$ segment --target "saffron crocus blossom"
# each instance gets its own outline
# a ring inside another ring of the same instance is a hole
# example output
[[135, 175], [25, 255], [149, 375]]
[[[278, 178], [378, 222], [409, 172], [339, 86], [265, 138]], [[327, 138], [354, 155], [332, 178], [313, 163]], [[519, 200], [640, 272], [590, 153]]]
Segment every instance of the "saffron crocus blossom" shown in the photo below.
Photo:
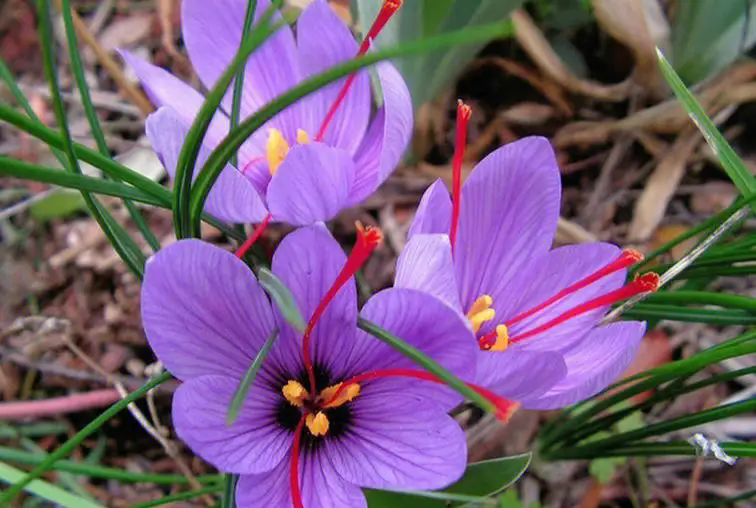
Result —
[[[311, 317], [304, 334], [293, 329], [270, 303], [251, 270], [229, 252], [197, 240], [182, 240], [156, 253], [147, 264], [142, 294], [142, 319], [150, 345], [169, 370], [183, 382], [173, 399], [173, 419], [177, 433], [196, 453], [222, 471], [241, 474], [236, 495], [239, 507], [357, 507], [367, 505], [360, 488], [438, 489], [458, 479], [466, 465], [465, 434], [447, 412], [459, 399], [443, 385], [420, 380], [411, 361], [357, 327], [357, 296], [353, 275], [377, 241], [375, 230], [363, 232], [349, 259], [323, 226], [317, 225], [296, 230], [283, 240], [273, 256], [272, 271], [290, 288], [303, 315]], [[387, 289], [372, 296], [358, 315], [394, 333], [459, 375], [475, 363], [469, 325], [464, 318], [434, 297], [413, 289]], [[249, 391], [236, 423], [227, 426], [226, 414], [233, 394], [267, 338], [277, 330], [278, 337]]]
[[[654, 290], [658, 281], [652, 274], [625, 285], [626, 268], [640, 258], [637, 254], [606, 243], [581, 244], [551, 249], [559, 214], [561, 188], [559, 169], [551, 146], [545, 138], [529, 137], [507, 145], [490, 154], [476, 166], [462, 187], [458, 182], [452, 199], [441, 181], [435, 182], [424, 194], [408, 236], [412, 238], [398, 261], [396, 286], [422, 289], [436, 295], [468, 317], [479, 341], [476, 382], [503, 396], [518, 401], [528, 408], [541, 409], [563, 407], [593, 395], [607, 386], [632, 362], [646, 325], [633, 320], [598, 327], [610, 304], [641, 292]], [[448, 234], [453, 228], [454, 245], [450, 246]]]
[[[273, 220], [294, 225], [306, 225], [332, 218], [343, 208], [355, 205], [373, 193], [397, 165], [411, 135], [412, 123], [411, 99], [404, 81], [392, 65], [386, 62], [375, 66], [381, 87], [381, 107], [371, 119], [371, 87], [368, 71], [363, 71], [334, 83], [302, 99], [274, 117], [245, 142], [239, 150], [237, 167], [226, 166], [209, 195], [206, 210], [224, 221], [259, 223], [270, 213]], [[300, 14], [295, 34], [287, 24], [271, 36], [249, 57], [245, 71], [240, 114], [242, 120], [279, 95], [311, 76], [367, 51], [370, 37], [374, 37], [399, 5], [398, 1], [388, 1], [365, 42], [359, 47], [349, 30], [332, 11], [325, 0], [315, 0]], [[234, 57], [240, 45], [247, 2], [243, 0], [182, 0], [182, 32], [191, 62], [202, 83], [209, 88], [213, 86]], [[201, 94], [169, 73], [123, 51], [122, 56], [136, 73], [151, 100], [160, 108], [147, 119], [147, 135], [169, 173], [173, 176], [182, 142], [203, 101]], [[230, 90], [205, 136], [195, 172], [199, 169], [211, 151], [228, 133], [232, 94]], [[270, 0], [257, 0], [256, 20], [270, 7]], [[274, 23], [281, 19], [277, 13], [273, 18]]]

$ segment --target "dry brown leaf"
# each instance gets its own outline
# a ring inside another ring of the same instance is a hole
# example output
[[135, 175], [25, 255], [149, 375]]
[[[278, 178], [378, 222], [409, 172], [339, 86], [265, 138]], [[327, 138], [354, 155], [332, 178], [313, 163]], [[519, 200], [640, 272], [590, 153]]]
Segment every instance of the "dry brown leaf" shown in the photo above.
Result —
[[[689, 230], [690, 226], [679, 224], [670, 224], [659, 227], [654, 233], [649, 246], [652, 251], [675, 239]], [[698, 241], [698, 236], [695, 236], [683, 242], [671, 249], [670, 254], [673, 260], [677, 261], [693, 248]], [[659, 261], [656, 260], [651, 263], [655, 264]]]
[[634, 81], [655, 97], [663, 97], [669, 94], [668, 89], [659, 72], [655, 48], [659, 47], [663, 49], [668, 45], [670, 34], [670, 27], [657, 0], [592, 0], [595, 15], [598, 23], [609, 34], [631, 50], [635, 59]]
[[630, 94], [633, 84], [630, 79], [614, 85], [607, 85], [578, 78], [564, 65], [543, 34], [530, 17], [524, 10], [518, 9], [511, 15], [515, 28], [515, 36], [519, 44], [523, 49], [541, 69], [546, 74], [555, 81], [572, 92], [607, 101], [624, 101]]
[[150, 34], [153, 21], [153, 14], [150, 12], [135, 12], [128, 16], [119, 18], [106, 26], [98, 37], [98, 40], [101, 46], [105, 51], [110, 52], [122, 47], [130, 47], [140, 42]]
[[645, 241], [651, 236], [661, 220], [668, 204], [674, 194], [683, 175], [689, 159], [701, 139], [700, 133], [692, 127], [688, 127], [684, 132], [680, 134], [668, 152], [663, 157], [648, 180], [646, 186], [636, 204], [628, 235], [631, 241]]
[[712, 181], [703, 184], [693, 192], [690, 205], [693, 212], [704, 215], [711, 215], [720, 212], [730, 205], [737, 197], [739, 193], [733, 184], [729, 182], [719, 181]]

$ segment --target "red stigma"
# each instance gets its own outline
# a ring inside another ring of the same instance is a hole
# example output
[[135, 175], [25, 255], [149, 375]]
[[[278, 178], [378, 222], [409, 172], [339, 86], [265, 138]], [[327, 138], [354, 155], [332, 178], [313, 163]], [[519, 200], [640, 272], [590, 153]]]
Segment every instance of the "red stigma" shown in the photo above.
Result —
[[452, 251], [454, 253], [460, 210], [461, 188], [461, 168], [466, 145], [467, 133], [467, 126], [472, 112], [471, 108], [458, 99], [456, 126], [456, 131], [455, 150], [453, 158], [453, 176], [452, 199], [452, 214], [450, 232], [450, 240]]
[[612, 304], [621, 300], [627, 299], [639, 294], [656, 291], [659, 286], [659, 282], [660, 278], [658, 274], [651, 272], [643, 275], [621, 288], [578, 305], [555, 318], [518, 336], [510, 337], [510, 343], [515, 343], [523, 340], [550, 329], [570, 319], [600, 307]]
[[260, 224], [255, 230], [236, 251], [235, 254], [237, 258], [242, 259], [246, 253], [252, 246], [261, 236], [267, 227], [272, 217], [272, 214], [268, 213]]
[[[349, 385], [375, 379], [390, 377], [406, 377], [428, 381], [443, 384], [443, 381], [435, 375], [425, 371], [410, 369], [395, 368], [393, 369], [381, 369], [357, 375], [344, 381], [334, 394], [331, 400], [335, 400]], [[519, 404], [499, 396], [492, 392], [482, 387], [469, 383], [465, 383], [472, 389], [481, 395], [497, 409], [496, 418], [502, 421], [507, 421]]]
[[305, 421], [305, 414], [300, 419], [294, 432], [294, 438], [291, 451], [290, 476], [290, 486], [293, 508], [304, 508], [299, 484], [298, 471], [299, 453], [303, 429]]
[[[358, 50], [357, 56], [363, 56], [368, 50], [372, 41], [376, 38], [396, 11], [400, 8], [403, 0], [384, 0], [382, 7], [368, 32], [364, 38]], [[326, 130], [333, 118], [336, 111], [344, 100], [356, 77], [355, 72], [347, 77], [347, 79], [336, 98], [327, 112], [315, 138], [315, 141], [322, 141], [325, 135]]]
[[508, 327], [530, 316], [561, 299], [613, 273], [626, 268], [634, 264], [643, 259], [643, 255], [637, 251], [632, 249], [626, 249], [613, 261], [584, 278], [562, 290], [547, 300], [529, 310], [522, 313], [506, 321]]
[[370, 42], [376, 38], [394, 14], [402, 5], [402, 0], [384, 0], [382, 7], [368, 32], [364, 38], [359, 48], [358, 55], [364, 55], [369, 48]]
[[479, 344], [479, 348], [484, 351], [490, 350], [495, 344], [497, 339], [497, 335], [496, 331], [487, 333], [478, 339]]
[[383, 241], [383, 235], [380, 229], [370, 226], [366, 228], [357, 221], [357, 241], [344, 266], [332, 285], [318, 305], [309, 321], [304, 333], [302, 343], [304, 364], [307, 371], [310, 385], [310, 393], [317, 393], [313, 364], [310, 355], [310, 337], [315, 325], [338, 292], [361, 267], [375, 249]]

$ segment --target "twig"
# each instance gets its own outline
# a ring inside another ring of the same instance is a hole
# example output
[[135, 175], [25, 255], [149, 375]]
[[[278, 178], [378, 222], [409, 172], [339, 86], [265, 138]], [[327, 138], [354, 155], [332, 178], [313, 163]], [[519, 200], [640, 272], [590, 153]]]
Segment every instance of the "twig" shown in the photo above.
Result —
[[0, 221], [11, 217], [22, 212], [34, 204], [46, 198], [55, 193], [60, 192], [60, 189], [50, 189], [33, 195], [28, 198], [0, 211]]
[[[202, 487], [188, 466], [180, 456], [174, 444], [170, 441], [149, 423], [147, 419], [134, 403], [130, 403], [127, 407], [131, 414], [150, 436], [152, 436], [161, 446], [165, 451], [168, 456], [174, 460], [182, 474], [186, 477], [191, 487], [198, 490]], [[124, 386], [105, 371], [89, 356], [77, 346], [68, 337], [64, 337], [64, 341], [72, 352], [77, 356], [92, 369], [107, 378], [113, 385], [122, 398], [127, 398], [128, 392]], [[214, 506], [214, 500], [207, 495], [202, 497], [203, 501], [209, 506]]]
[[[91, 47], [99, 61], [106, 71], [128, 98], [139, 108], [142, 113], [146, 115], [152, 112], [154, 108], [141, 91], [127, 80], [120, 66], [110, 55], [107, 51], [103, 49], [84, 21], [80, 18], [75, 9], [71, 8], [71, 13], [75, 29], [77, 34], [82, 41]], [[56, 1], [58, 9], [61, 7], [60, 0]]]
[[[92, 382], [109, 383], [108, 378], [87, 372], [62, 366], [55, 363], [40, 362], [32, 360], [24, 355], [4, 346], [0, 346], [0, 357], [13, 363], [25, 367], [35, 369], [45, 374], [59, 376], [74, 380]], [[147, 378], [136, 378], [117, 375], [110, 376], [131, 389], [136, 389], [148, 382]], [[160, 385], [157, 389], [159, 393], [171, 393], [175, 388], [175, 382], [168, 382]]]
[[[662, 274], [659, 281], [659, 289], [672, 280], [683, 271], [687, 268], [699, 257], [715, 243], [731, 228], [750, 213], [750, 207], [743, 207], [733, 214], [710, 235], [698, 245], [695, 247], [676, 263]], [[606, 324], [618, 318], [622, 313], [643, 300], [648, 297], [651, 293], [642, 293], [628, 300], [608, 314], [601, 320], [600, 325]]]
[[0, 403], [0, 421], [53, 416], [109, 406], [121, 397], [116, 389], [102, 389], [84, 393], [80, 393], [40, 400], [35, 400]]
[[691, 475], [687, 499], [687, 507], [694, 507], [697, 503], [698, 487], [701, 477], [705, 458], [702, 456], [697, 457], [697, 458]]

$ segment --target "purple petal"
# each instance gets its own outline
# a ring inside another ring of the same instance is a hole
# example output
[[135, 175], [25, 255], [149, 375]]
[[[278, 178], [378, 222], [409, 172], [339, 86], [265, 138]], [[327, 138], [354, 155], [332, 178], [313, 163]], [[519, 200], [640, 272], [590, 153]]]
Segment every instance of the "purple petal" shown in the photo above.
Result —
[[459, 294], [455, 277], [451, 249], [448, 236], [440, 234], [421, 234], [411, 238], [400, 254], [397, 262], [394, 286], [419, 290], [436, 297], [454, 309], [462, 313], [459, 301]]
[[[314, 75], [356, 56], [358, 49], [358, 44], [349, 29], [336, 15], [324, 0], [315, 0], [302, 12], [297, 22], [297, 45], [301, 66], [306, 76]], [[341, 148], [354, 155], [367, 129], [371, 106], [371, 91], [368, 71], [359, 72], [345, 98], [336, 111], [327, 128], [323, 142]], [[301, 127], [307, 130], [313, 137], [317, 134], [328, 110], [335, 101], [346, 80], [344, 78], [313, 94], [306, 113], [309, 117]]]
[[[526, 270], [508, 287], [501, 286], [492, 294], [497, 318], [504, 321], [538, 305], [561, 290], [580, 280], [616, 259], [620, 253], [619, 248], [606, 242], [566, 246], [554, 249], [534, 263]], [[604, 315], [610, 306], [604, 306], [572, 318], [561, 324], [523, 340], [519, 345], [524, 349], [536, 351], [563, 351], [586, 335]], [[621, 270], [573, 293], [540, 312], [511, 326], [508, 335], [513, 338], [553, 319], [576, 306], [622, 286], [626, 277], [625, 270]]]
[[[274, 254], [272, 262], [272, 270], [293, 293], [304, 319], [308, 321], [323, 298], [335, 281], [346, 261], [346, 256], [338, 243], [321, 224], [296, 230], [285, 237]], [[321, 366], [329, 370], [332, 378], [341, 378], [345, 376], [344, 369], [351, 350], [359, 347], [354, 340], [357, 317], [357, 303], [356, 286], [352, 277], [336, 295], [316, 325], [312, 334], [313, 360]], [[301, 334], [286, 326], [281, 331], [276, 357], [285, 372], [299, 372], [301, 368]]]
[[514, 346], [502, 351], [478, 351], [477, 372], [475, 383], [490, 389], [495, 393], [512, 400], [519, 401], [525, 398], [532, 398], [545, 392], [565, 377], [567, 370], [562, 354], [551, 352], [536, 352], [524, 351]]
[[413, 126], [412, 103], [407, 85], [395, 67], [386, 61], [376, 66], [383, 96], [383, 106], [371, 123], [361, 145], [356, 152], [355, 159], [357, 170], [350, 203], [354, 205], [362, 201], [375, 191], [378, 187], [396, 168], [411, 138]]
[[[364, 496], [358, 487], [346, 481], [337, 473], [330, 457], [320, 451], [300, 454], [299, 467], [300, 488], [303, 504], [306, 508], [359, 508], [367, 506]], [[289, 479], [290, 475], [290, 453], [272, 472], [260, 475], [244, 475], [239, 478], [236, 494], [236, 504], [241, 508], [291, 508], [292, 504]]]
[[[413, 289], [392, 288], [378, 292], [365, 304], [360, 314], [364, 318], [387, 330], [427, 355], [453, 373], [462, 376], [472, 376], [477, 346], [469, 323], [457, 312], [439, 300], [427, 294]], [[357, 334], [364, 336], [365, 345], [360, 351], [362, 357], [349, 360], [351, 364], [359, 372], [385, 368], [404, 368], [419, 369], [416, 364], [384, 343], [361, 331]]]
[[635, 357], [646, 326], [643, 322], [629, 321], [612, 324], [601, 328], [597, 328], [571, 349], [565, 352], [565, 359], [567, 366], [567, 375], [547, 392], [539, 396], [523, 400], [523, 406], [532, 409], [552, 409], [564, 407], [588, 398], [609, 386], [630, 364]]
[[301, 226], [331, 219], [347, 204], [354, 176], [355, 166], [348, 153], [340, 149], [331, 147], [321, 143], [311, 143], [292, 147], [285, 159], [272, 178], [268, 187], [267, 200], [274, 219], [294, 225]]
[[147, 261], [141, 296], [141, 318], [150, 346], [169, 371], [182, 380], [212, 374], [240, 377], [246, 371], [264, 342], [273, 331], [274, 321], [269, 302], [250, 269], [230, 253], [198, 240], [182, 240], [161, 250]]
[[180, 386], [174, 396], [172, 414], [177, 434], [192, 450], [221, 471], [244, 474], [257, 474], [272, 470], [283, 460], [291, 445], [291, 434], [277, 423], [275, 417], [276, 406], [282, 401], [281, 396], [268, 389], [258, 380], [248, 393], [237, 420], [232, 426], [226, 424], [227, 411], [240, 380], [228, 377], [212, 375], [191, 379]]
[[449, 193], [441, 179], [437, 179], [424, 193], [415, 214], [412, 224], [408, 233], [408, 238], [412, 238], [414, 234], [449, 234], [451, 223], [452, 203]]
[[476, 166], [462, 188], [455, 260], [463, 308], [467, 310], [478, 297], [490, 290], [486, 285], [497, 284], [506, 288], [516, 275], [524, 270], [533, 259], [547, 252], [555, 233], [560, 203], [560, 174], [553, 150], [545, 138], [529, 137], [504, 146], [490, 154]]
[[[212, 88], [237, 53], [240, 45], [247, 2], [235, 0], [184, 0], [182, 8], [182, 31], [192, 65], [206, 88]], [[241, 115], [243, 119], [283, 92], [296, 85], [302, 77], [292, 31], [285, 23], [276, 33], [268, 38], [248, 59], [245, 70]], [[291, 143], [296, 139], [296, 129], [300, 127], [299, 105], [294, 105], [276, 116], [271, 125], [281, 129], [286, 139]], [[257, 0], [255, 20], [270, 6], [270, 0]], [[230, 108], [232, 91], [228, 92], [224, 105]], [[271, 22], [281, 20], [280, 16], [276, 14]]]
[[[260, 196], [251, 182], [232, 166], [227, 164], [209, 193], [205, 206], [207, 212], [221, 220], [238, 223], [259, 222], [267, 215], [267, 210]], [[158, 111], [149, 115], [146, 122], [146, 132], [155, 151], [173, 180], [175, 174], [179, 155], [188, 130], [177, 112], [170, 107], [161, 107]], [[200, 149], [194, 171], [195, 178], [211, 151], [203, 144]]]
[[442, 408], [424, 399], [399, 392], [373, 391], [368, 387], [353, 401], [353, 424], [347, 437], [340, 442], [326, 441], [326, 451], [334, 467], [347, 481], [365, 487], [387, 489], [436, 489], [445, 487], [458, 479], [465, 470], [467, 456], [464, 433], [455, 420], [446, 414]]

